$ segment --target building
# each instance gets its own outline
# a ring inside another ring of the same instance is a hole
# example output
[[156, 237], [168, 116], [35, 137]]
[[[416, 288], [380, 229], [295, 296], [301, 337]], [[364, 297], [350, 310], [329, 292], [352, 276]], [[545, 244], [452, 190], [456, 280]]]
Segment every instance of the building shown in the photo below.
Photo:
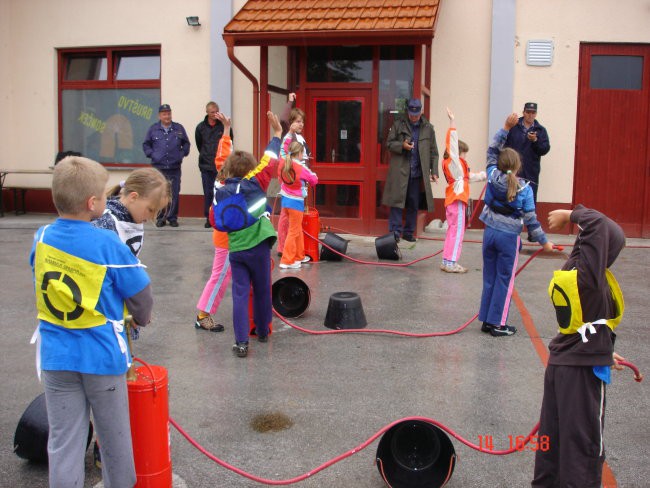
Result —
[[[334, 0], [326, 4], [309, 0], [189, 0], [185, 2], [111, 2], [7, 0], [0, 4], [0, 57], [5, 67], [0, 74], [1, 130], [7, 141], [0, 168], [47, 169], [58, 150], [77, 149], [109, 165], [113, 181], [119, 181], [133, 164], [146, 163], [140, 149], [143, 130], [156, 120], [158, 103], [170, 103], [174, 118], [192, 135], [208, 100], [216, 100], [224, 112], [232, 114], [236, 148], [259, 152], [266, 142], [265, 109], [280, 111], [290, 90], [298, 93], [298, 105], [306, 111], [306, 136], [315, 156], [314, 166], [321, 180], [316, 196], [316, 204], [328, 225], [353, 231], [377, 234], [386, 230], [387, 209], [379, 204], [388, 161], [382, 140], [405, 99], [415, 95], [424, 101], [425, 115], [435, 125], [441, 154], [447, 123], [445, 106], [454, 109], [461, 138], [470, 144], [469, 162], [474, 169], [482, 167], [488, 140], [510, 111], [521, 112], [525, 101], [539, 104], [538, 119], [548, 130], [552, 149], [543, 159], [537, 205], [542, 216], [550, 209], [581, 202], [601, 209], [620, 221], [629, 236], [650, 237], [650, 1], [625, 0], [614, 5], [606, 0], [548, 0], [542, 4], [525, 0]], [[183, 164], [181, 216], [201, 216], [201, 185], [195, 147]], [[13, 175], [4, 184], [35, 188], [27, 193], [28, 210], [50, 209], [46, 187], [49, 175]], [[434, 187], [437, 207], [433, 215], [423, 215], [419, 225], [442, 213], [443, 182]], [[198, 26], [188, 25], [187, 16], [198, 16]], [[482, 189], [477, 184], [471, 194], [476, 199]], [[4, 202], [11, 206], [11, 197], [5, 189]]]

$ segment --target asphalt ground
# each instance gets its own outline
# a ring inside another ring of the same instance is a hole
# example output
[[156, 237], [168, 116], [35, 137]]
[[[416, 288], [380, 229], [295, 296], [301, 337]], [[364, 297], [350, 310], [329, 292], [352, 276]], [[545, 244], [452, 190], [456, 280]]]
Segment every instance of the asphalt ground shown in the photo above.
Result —
[[[275, 318], [269, 344], [252, 341], [248, 358], [234, 357], [230, 291], [214, 318], [227, 326], [223, 334], [194, 329], [195, 305], [211, 269], [213, 250], [210, 232], [199, 219], [181, 219], [179, 229], [147, 227], [141, 259], [148, 267], [156, 300], [154, 319], [134, 345], [135, 355], [169, 371], [169, 415], [207, 450], [235, 467], [262, 478], [280, 480], [297, 477], [358, 446], [389, 423], [412, 416], [434, 419], [474, 444], [491, 440], [494, 451], [508, 449], [518, 436], [528, 434], [538, 421], [543, 385], [543, 355], [558, 326], [546, 290], [553, 270], [560, 267], [565, 256], [559, 252], [535, 256], [518, 276], [509, 322], [519, 329], [514, 337], [494, 338], [481, 332], [477, 320], [456, 334], [439, 337], [414, 337], [377, 333], [306, 334]], [[410, 266], [392, 267], [326, 261], [303, 266], [300, 270], [273, 271], [273, 281], [288, 276], [300, 277], [310, 288], [310, 304], [304, 315], [290, 321], [313, 332], [331, 331], [323, 326], [331, 294], [343, 291], [359, 293], [369, 329], [385, 329], [414, 334], [444, 333], [458, 328], [477, 314], [481, 290], [481, 230], [468, 230], [460, 262], [470, 270], [462, 275], [442, 273], [439, 266], [442, 248], [443, 231], [427, 233], [414, 244], [401, 242], [402, 263], [428, 257]], [[2, 353], [0, 360], [4, 389], [0, 406], [0, 431], [5, 442], [0, 452], [0, 487], [47, 486], [47, 467], [18, 458], [13, 452], [13, 438], [17, 423], [28, 404], [42, 391], [34, 369], [34, 346], [28, 344], [37, 322], [28, 257], [35, 229], [55, 219], [53, 215], [8, 215], [0, 219], [0, 252]], [[631, 371], [616, 372], [608, 389], [605, 437], [609, 486], [647, 488], [650, 477], [647, 449], [650, 438], [648, 385], [634, 381]], [[613, 268], [626, 298], [625, 316], [618, 330], [617, 351], [644, 371], [650, 371], [648, 315], [650, 241], [631, 238]], [[447, 487], [528, 487], [533, 473], [534, 453], [531, 447], [503, 456], [479, 452], [451, 438], [458, 460]], [[211, 462], [171, 426], [170, 439], [175, 486], [240, 488], [264, 486]], [[301, 487], [374, 488], [385, 486], [374, 463], [379, 437], [368, 447], [296, 484]], [[377, 262], [373, 238], [349, 236], [348, 255], [359, 260]], [[267, 413], [289, 420], [283, 430], [260, 433], [251, 427], [252, 420]], [[86, 457], [86, 486], [96, 486], [102, 477], [93, 465], [91, 448]], [[522, 266], [537, 247], [524, 246], [518, 265]], [[553, 235], [551, 241], [571, 245], [574, 236]]]

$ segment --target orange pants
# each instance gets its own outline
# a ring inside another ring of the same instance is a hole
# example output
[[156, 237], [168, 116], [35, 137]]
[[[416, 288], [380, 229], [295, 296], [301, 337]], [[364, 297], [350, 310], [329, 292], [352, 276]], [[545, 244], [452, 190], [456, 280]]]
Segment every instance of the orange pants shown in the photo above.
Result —
[[304, 245], [304, 238], [302, 228], [302, 224], [304, 211], [286, 208], [282, 208], [282, 214], [286, 213], [289, 221], [288, 230], [282, 253], [281, 264], [292, 264], [305, 258]]

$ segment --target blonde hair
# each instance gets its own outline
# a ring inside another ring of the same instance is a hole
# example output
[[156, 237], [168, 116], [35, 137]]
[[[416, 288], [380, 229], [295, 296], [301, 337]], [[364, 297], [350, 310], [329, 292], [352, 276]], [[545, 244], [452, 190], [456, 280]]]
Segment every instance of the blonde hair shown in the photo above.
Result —
[[76, 156], [68, 156], [60, 161], [54, 168], [52, 180], [52, 194], [53, 202], [59, 214], [69, 214], [73, 215], [82, 213], [87, 209], [86, 204], [90, 197], [101, 197], [104, 192], [109, 176], [108, 172], [102, 165], [88, 158]]
[[172, 197], [171, 192], [170, 183], [160, 171], [152, 167], [142, 168], [132, 171], [124, 182], [113, 187], [107, 192], [107, 197], [116, 196], [127, 196], [133, 192], [137, 193], [140, 197], [152, 199], [156, 210], [160, 210], [167, 206]]
[[255, 168], [256, 162], [252, 154], [245, 151], [237, 150], [231, 153], [226, 160], [222, 168], [222, 177], [224, 180], [230, 178], [244, 177], [249, 172]]
[[296, 175], [292, 168], [293, 159], [296, 159], [303, 154], [304, 149], [303, 145], [297, 141], [293, 141], [290, 145], [286, 154], [282, 170], [281, 178], [284, 183], [291, 184], [295, 182]]
[[507, 189], [507, 199], [509, 203], [514, 200], [518, 191], [521, 187], [517, 175], [521, 167], [521, 160], [518, 152], [511, 148], [504, 148], [500, 153], [497, 166], [499, 170], [507, 175], [508, 188]]

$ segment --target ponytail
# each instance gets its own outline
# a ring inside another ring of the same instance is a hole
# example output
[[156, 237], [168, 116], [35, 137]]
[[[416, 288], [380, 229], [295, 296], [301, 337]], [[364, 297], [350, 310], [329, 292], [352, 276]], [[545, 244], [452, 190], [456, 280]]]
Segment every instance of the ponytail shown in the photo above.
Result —
[[293, 141], [289, 146], [285, 158], [281, 174], [281, 178], [283, 182], [290, 185], [294, 183], [296, 179], [296, 175], [293, 169], [293, 159], [297, 159], [301, 155], [304, 150], [303, 145], [297, 141]]
[[511, 148], [505, 148], [500, 153], [497, 166], [500, 171], [506, 174], [507, 180], [507, 201], [511, 202], [515, 199], [518, 192], [521, 187], [517, 174], [521, 166], [521, 160], [518, 152]]

